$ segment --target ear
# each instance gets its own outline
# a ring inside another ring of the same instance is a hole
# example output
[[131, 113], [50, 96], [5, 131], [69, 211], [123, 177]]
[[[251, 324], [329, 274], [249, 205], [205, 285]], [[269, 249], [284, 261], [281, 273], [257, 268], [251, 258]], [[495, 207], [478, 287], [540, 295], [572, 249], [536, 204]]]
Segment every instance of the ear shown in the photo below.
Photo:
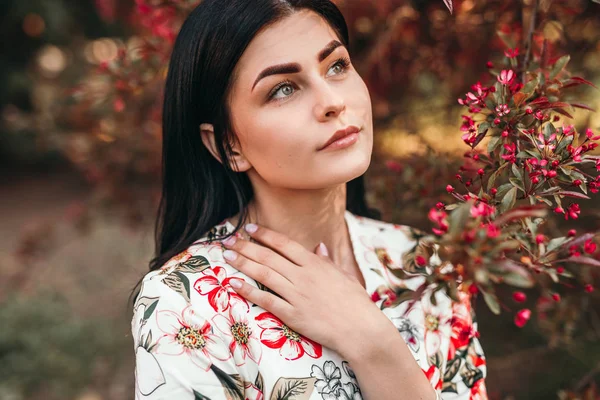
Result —
[[[221, 163], [223, 163], [217, 148], [213, 125], [208, 123], [202, 123], [200, 126], [200, 133], [202, 142], [212, 155], [216, 159]], [[237, 139], [234, 144], [232, 144], [233, 155], [230, 161], [232, 169], [237, 172], [244, 172], [251, 168], [251, 165], [242, 153]]]

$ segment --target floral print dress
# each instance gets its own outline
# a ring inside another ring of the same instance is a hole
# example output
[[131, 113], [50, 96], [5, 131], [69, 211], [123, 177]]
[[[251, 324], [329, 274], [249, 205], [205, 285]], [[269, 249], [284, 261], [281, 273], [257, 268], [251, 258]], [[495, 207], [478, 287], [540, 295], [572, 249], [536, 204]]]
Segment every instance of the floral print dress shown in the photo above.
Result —
[[[149, 272], [144, 278], [140, 292], [135, 301], [132, 328], [136, 365], [135, 373], [136, 399], [253, 400], [358, 400], [362, 398], [359, 385], [350, 365], [339, 354], [292, 330], [271, 313], [239, 296], [228, 284], [233, 276], [264, 290], [269, 290], [227, 264], [222, 255], [224, 248], [214, 235], [234, 231], [234, 226], [226, 219], [185, 251], [169, 260], [161, 269]], [[477, 400], [487, 399], [485, 385], [486, 365], [469, 296], [461, 290], [461, 303], [454, 303], [444, 294], [436, 292], [432, 303], [430, 295], [425, 295], [415, 303], [406, 295], [419, 286], [423, 278], [415, 273], [418, 267], [414, 260], [419, 244], [418, 231], [412, 228], [358, 216], [346, 210], [345, 217], [355, 257], [365, 281], [367, 293], [397, 328], [418, 364], [442, 399]], [[394, 274], [394, 268], [415, 276], [408, 279], [398, 279]]]

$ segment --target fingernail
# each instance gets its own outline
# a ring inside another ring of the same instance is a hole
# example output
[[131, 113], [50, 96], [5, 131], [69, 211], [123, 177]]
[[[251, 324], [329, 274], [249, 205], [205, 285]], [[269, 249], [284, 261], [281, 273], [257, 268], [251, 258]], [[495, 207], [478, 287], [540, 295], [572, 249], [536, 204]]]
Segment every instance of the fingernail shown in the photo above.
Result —
[[258, 227], [256, 224], [250, 223], [245, 225], [245, 230], [249, 233], [253, 233], [257, 231]]
[[229, 283], [233, 288], [238, 289], [242, 287], [242, 281], [239, 279], [231, 279], [229, 282]]
[[321, 253], [325, 256], [329, 256], [329, 254], [327, 248], [323, 242], [320, 242], [319, 247], [321, 251]]
[[223, 244], [228, 245], [226, 246], [231, 246], [236, 243], [236, 238], [233, 236], [231, 236], [224, 240], [223, 239]]
[[223, 257], [228, 260], [232, 261], [236, 259], [237, 258], [237, 254], [233, 251], [229, 250], [225, 250], [223, 253]]

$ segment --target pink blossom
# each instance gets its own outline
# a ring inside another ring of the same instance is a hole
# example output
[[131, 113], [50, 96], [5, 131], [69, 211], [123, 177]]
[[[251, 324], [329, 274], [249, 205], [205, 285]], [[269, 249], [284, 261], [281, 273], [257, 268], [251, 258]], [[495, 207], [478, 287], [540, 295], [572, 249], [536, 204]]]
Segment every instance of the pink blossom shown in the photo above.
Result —
[[490, 223], [488, 224], [487, 225], [487, 237], [491, 238], [495, 238], [496, 237], [500, 234], [500, 230], [499, 229], [495, 224], [491, 223]]
[[516, 163], [516, 157], [515, 153], [516, 151], [516, 147], [515, 143], [511, 143], [510, 145], [508, 144], [504, 144], [503, 146], [507, 153], [501, 156], [503, 159], [512, 163]]
[[600, 139], [600, 135], [594, 136], [592, 131], [589, 127], [587, 130], [586, 128], [586, 135], [588, 139], [593, 140], [598, 140]]
[[515, 77], [515, 74], [513, 70], [502, 70], [499, 76], [498, 77], [498, 81], [505, 85], [511, 85]]
[[572, 219], [577, 219], [580, 213], [580, 208], [579, 204], [575, 203], [572, 203], [568, 208], [566, 213], [565, 214], [565, 219], [571, 218]]
[[470, 211], [471, 216], [474, 217], [480, 217], [478, 216], [486, 217], [494, 213], [495, 211], [495, 207], [482, 202], [481, 202], [477, 205], [472, 207]]
[[596, 243], [593, 242], [592, 239], [588, 239], [584, 244], [584, 252], [588, 254], [592, 254], [596, 251], [597, 247]]
[[507, 115], [510, 111], [510, 110], [507, 104], [500, 104], [502, 105], [498, 105], [495, 110], [498, 115], [498, 116], [502, 116]]
[[555, 141], [556, 137], [556, 134], [553, 134], [546, 140], [543, 134], [539, 133], [536, 144], [538, 148], [543, 149], [546, 147], [550, 150], [554, 150], [556, 146], [556, 145], [550, 143]]
[[581, 146], [579, 146], [575, 148], [569, 144], [567, 147], [567, 149], [573, 158], [573, 161], [578, 162], [582, 161], [581, 154], [583, 151], [583, 147]]
[[563, 134], [566, 136], [572, 136], [575, 132], [574, 126], [572, 125], [563, 125]]
[[519, 54], [519, 48], [517, 47], [513, 49], [506, 49], [504, 53], [506, 57], [510, 58], [514, 58], [518, 56]]

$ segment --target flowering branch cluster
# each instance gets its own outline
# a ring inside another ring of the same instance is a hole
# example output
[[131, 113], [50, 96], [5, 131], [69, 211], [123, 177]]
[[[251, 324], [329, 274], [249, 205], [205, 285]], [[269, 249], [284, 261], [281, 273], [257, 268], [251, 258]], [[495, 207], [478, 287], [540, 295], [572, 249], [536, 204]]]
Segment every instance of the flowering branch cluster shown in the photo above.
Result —
[[[541, 231], [550, 211], [563, 215], [566, 220], [579, 218], [582, 210], [579, 202], [600, 191], [600, 156], [591, 154], [598, 146], [600, 134], [589, 128], [581, 132], [562, 118], [572, 119], [572, 108], [592, 110], [588, 105], [567, 101], [566, 89], [581, 85], [596, 86], [582, 78], [571, 76], [565, 68], [569, 60], [568, 55], [550, 61], [548, 43], [544, 40], [540, 50], [528, 49], [525, 54], [532, 54], [530, 62], [505, 34], [500, 34], [507, 46], [502, 63], [497, 69], [491, 61], [487, 64], [492, 80], [486, 85], [479, 82], [457, 102], [468, 110], [461, 127], [462, 139], [470, 149], [465, 154], [466, 161], [456, 175], [462, 190], [448, 183], [446, 190], [458, 201], [447, 205], [441, 202], [429, 212], [428, 217], [434, 223], [433, 234], [422, 238], [416, 264], [429, 265], [424, 286], [434, 283], [437, 290], [444, 290], [456, 301], [458, 290], [481, 293], [490, 309], [498, 314], [502, 307], [496, 294], [496, 286], [502, 283], [518, 288], [538, 287], [542, 291], [538, 304], [548, 298], [560, 303], [560, 295], [552, 286], [556, 284], [590, 293], [594, 290], [592, 274], [583, 272], [577, 265], [600, 267], [594, 233], [579, 235], [573, 230], [560, 237], [550, 238]], [[524, 308], [515, 315], [515, 324], [523, 327], [531, 315], [531, 310]], [[520, 291], [514, 293], [513, 299], [518, 303], [526, 301], [526, 295]]]

